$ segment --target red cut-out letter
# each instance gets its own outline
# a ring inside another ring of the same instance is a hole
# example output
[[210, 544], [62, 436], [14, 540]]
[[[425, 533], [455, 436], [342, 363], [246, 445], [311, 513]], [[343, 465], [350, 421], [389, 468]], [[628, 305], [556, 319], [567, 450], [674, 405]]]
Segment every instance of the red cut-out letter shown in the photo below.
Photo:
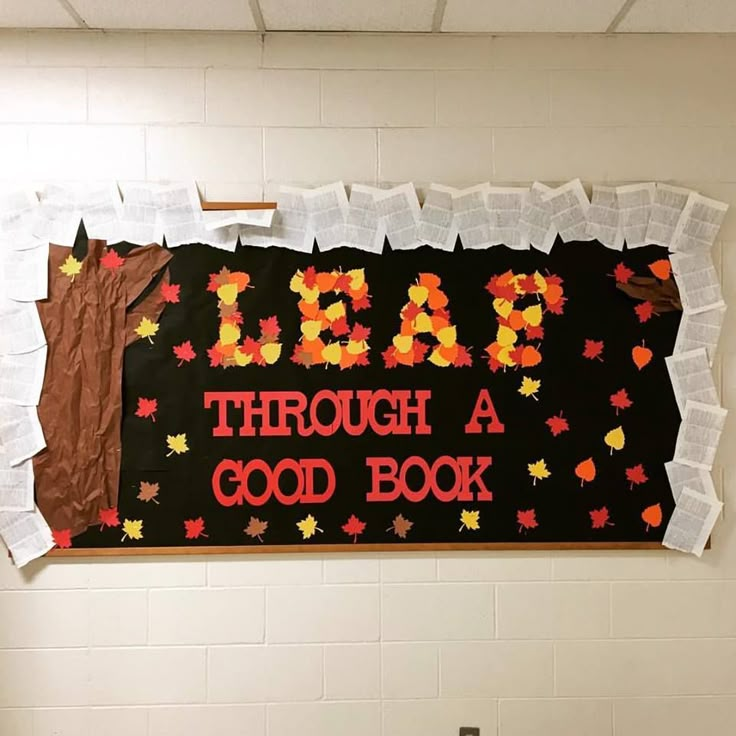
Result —
[[505, 430], [505, 425], [499, 420], [488, 389], [483, 389], [479, 392], [476, 402], [470, 421], [465, 426], [465, 434], [476, 434], [484, 432], [479, 420], [490, 420], [490, 422], [486, 427], [486, 433], [503, 433]]

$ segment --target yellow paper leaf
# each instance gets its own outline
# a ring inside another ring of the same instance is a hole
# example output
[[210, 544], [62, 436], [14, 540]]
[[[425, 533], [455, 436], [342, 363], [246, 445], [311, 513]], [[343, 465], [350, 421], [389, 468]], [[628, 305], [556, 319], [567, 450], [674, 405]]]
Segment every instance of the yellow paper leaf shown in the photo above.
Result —
[[74, 277], [80, 273], [82, 268], [82, 262], [78, 260], [71, 255], [69, 255], [61, 266], [59, 266], [59, 270], [64, 274], [71, 277], [71, 281], [74, 282]]
[[127, 538], [138, 540], [143, 539], [143, 520], [130, 520], [126, 518], [123, 523], [123, 528], [124, 534], [121, 541], [123, 541]]
[[183, 434], [171, 435], [167, 435], [167, 445], [170, 451], [167, 453], [167, 457], [174, 453], [179, 454], [185, 453], [189, 451], [186, 434], [182, 433]]
[[464, 528], [470, 530], [479, 530], [479, 519], [480, 511], [470, 511], [463, 509], [460, 516], [461, 525], [460, 530], [461, 532]]
[[518, 337], [516, 332], [508, 326], [500, 325], [497, 331], [496, 342], [502, 347], [507, 347], [516, 343]]
[[614, 450], [621, 450], [625, 444], [625, 436], [622, 427], [620, 426], [610, 431], [605, 435], [604, 440], [605, 444], [611, 448], [611, 455]]
[[328, 321], [332, 322], [346, 316], [346, 311], [344, 303], [339, 301], [328, 306], [324, 311], [325, 316]]
[[315, 535], [316, 532], [322, 532], [323, 530], [319, 528], [317, 520], [310, 514], [296, 524], [304, 539], [308, 539]]
[[549, 478], [551, 474], [547, 467], [544, 459], [541, 459], [533, 463], [528, 464], [528, 468], [529, 474], [534, 478], [533, 485], [535, 485], [537, 480]]
[[160, 326], [146, 317], [142, 317], [138, 326], [134, 332], [142, 338], [148, 338], [149, 342], [153, 343], [151, 337], [157, 333]]
[[219, 334], [220, 343], [225, 346], [237, 343], [241, 335], [240, 327], [231, 323], [227, 322], [220, 325]]
[[537, 391], [541, 388], [541, 380], [536, 380], [526, 376], [522, 378], [522, 382], [518, 391], [522, 396], [526, 397], [530, 396], [536, 400], [538, 400], [536, 396]]
[[536, 327], [540, 325], [542, 321], [542, 309], [540, 305], [533, 305], [523, 310], [522, 315], [525, 321], [528, 325]]

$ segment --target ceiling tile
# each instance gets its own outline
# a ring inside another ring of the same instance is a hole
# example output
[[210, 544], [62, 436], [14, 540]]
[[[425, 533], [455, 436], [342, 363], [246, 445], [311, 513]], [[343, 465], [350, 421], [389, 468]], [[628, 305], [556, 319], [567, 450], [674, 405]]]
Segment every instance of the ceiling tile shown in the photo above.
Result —
[[618, 27], [618, 31], [639, 32], [736, 32], [736, 3], [732, 0], [711, 0], [695, 3], [690, 0], [638, 0]]
[[430, 31], [436, 0], [260, 0], [266, 30], [278, 30], [369, 31]]
[[442, 30], [449, 32], [492, 32], [496, 33], [527, 32], [604, 32], [622, 5], [624, 0], [484, 0], [447, 0]]
[[71, 0], [72, 5], [91, 28], [113, 29], [198, 30], [256, 30], [248, 0], [195, 0], [183, 2], [182, 0]]
[[9, 28], [74, 28], [78, 27], [76, 22], [57, 0], [1, 0], [0, 5], [0, 27]]

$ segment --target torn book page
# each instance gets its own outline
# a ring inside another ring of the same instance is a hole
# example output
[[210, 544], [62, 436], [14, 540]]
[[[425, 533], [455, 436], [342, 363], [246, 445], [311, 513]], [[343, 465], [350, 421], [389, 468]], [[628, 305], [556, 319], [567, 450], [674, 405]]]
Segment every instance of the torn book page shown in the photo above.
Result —
[[704, 496], [686, 486], [682, 491], [667, 527], [662, 543], [666, 548], [693, 554], [700, 557], [704, 549], [721, 512], [723, 504], [716, 499]]
[[529, 250], [529, 241], [521, 235], [519, 228], [520, 217], [529, 193], [529, 187], [490, 187], [487, 194], [486, 205], [489, 215], [490, 226], [489, 237], [491, 245], [498, 245], [502, 244], [514, 250]]
[[540, 182], [533, 182], [520, 216], [519, 229], [521, 237], [529, 241], [532, 246], [545, 253], [550, 253], [555, 242], [557, 234], [557, 230], [552, 220], [552, 207], [543, 197], [553, 190]]
[[671, 381], [674, 394], [681, 416], [688, 400], [720, 407], [720, 402], [708, 359], [707, 352], [703, 347], [695, 350], [666, 357], [665, 361]]
[[682, 314], [673, 351], [675, 355], [702, 347], [707, 351], [709, 363], [712, 367], [717, 348], [726, 310], [725, 306], [693, 314]]
[[655, 191], [655, 183], [643, 183], [616, 187], [616, 191], [619, 210], [621, 214], [621, 224], [624, 238], [629, 249], [642, 247], [648, 244], [647, 233]]
[[490, 214], [487, 208], [487, 198], [491, 184], [485, 183], [461, 190], [455, 190], [452, 195], [454, 218], [463, 248], [470, 249], [483, 249], [491, 246], [490, 227]]
[[37, 406], [39, 401], [44, 378], [47, 352], [47, 347], [43, 346], [35, 351], [12, 355], [0, 355], [0, 401], [23, 406]]
[[704, 496], [712, 498], [717, 498], [714, 484], [711, 476], [709, 472], [699, 468], [694, 468], [671, 461], [664, 464], [674, 500], [677, 502], [683, 490], [686, 486]]
[[348, 207], [348, 201], [344, 183], [340, 181], [334, 183], [305, 191], [303, 197], [310, 220], [310, 224], [320, 251], [325, 252], [345, 245], [345, 225]]
[[15, 466], [32, 457], [43, 449], [46, 445], [44, 437], [35, 406], [21, 406], [5, 403], [0, 403], [0, 440], [8, 462], [11, 466]]
[[681, 214], [690, 194], [691, 190], [660, 183], [656, 183], [653, 201], [645, 239], [648, 243], [667, 247], [671, 246], [673, 236]]
[[276, 245], [311, 254], [314, 244], [314, 236], [304, 198], [305, 190], [297, 187], [281, 186], [277, 200], [277, 209], [274, 216], [271, 228], [259, 233], [258, 237], [253, 239], [253, 244], [263, 246]]
[[145, 245], [155, 243], [161, 245], [163, 241], [163, 234], [159, 221], [155, 193], [158, 187], [153, 185], [133, 185], [125, 189], [120, 224], [122, 239], [130, 243], [138, 245]]
[[421, 209], [417, 231], [417, 240], [421, 243], [445, 251], [453, 251], [457, 242], [458, 230], [454, 219], [453, 206], [453, 193], [458, 190], [433, 183], [427, 192]]
[[398, 250], [415, 248], [422, 244], [418, 239], [417, 234], [420, 212], [420, 207], [415, 188], [412, 183], [406, 183], [386, 190], [378, 189], [374, 194], [380, 221], [392, 249]]
[[711, 471], [727, 416], [727, 410], [719, 407], [687, 400], [677, 438], [673, 460], [679, 463]]
[[[0, 295], [0, 323], [3, 327], [0, 331], [0, 354], [19, 354], [34, 351], [47, 344], [36, 305], [32, 302], [15, 302]], [[5, 289], [0, 288], [0, 294]]]
[[94, 185], [88, 187], [79, 194], [79, 205], [87, 236], [91, 239], [105, 240], [110, 245], [123, 241], [121, 221], [123, 209], [122, 201], [118, 187], [114, 181], [106, 184]]
[[693, 314], [719, 308], [725, 306], [718, 276], [711, 257], [709, 253], [697, 253], [687, 254], [675, 253], [670, 256], [673, 274], [678, 287], [684, 314]]
[[31, 249], [48, 242], [33, 235], [33, 231], [37, 220], [40, 216], [39, 202], [35, 192], [29, 188], [5, 193], [0, 198], [0, 246], [4, 250], [13, 250], [17, 251]]
[[32, 230], [33, 235], [47, 242], [66, 247], [73, 248], [81, 221], [81, 212], [78, 206], [73, 188], [66, 186], [50, 185], [40, 194], [39, 215], [35, 220]]
[[32, 302], [47, 298], [48, 292], [48, 275], [49, 267], [48, 262], [49, 246], [47, 242], [35, 249], [12, 252], [5, 251], [2, 255], [2, 275], [5, 281], [5, 294], [10, 300], [25, 302]]
[[559, 233], [563, 242], [580, 241], [589, 241], [592, 237], [586, 233], [587, 221], [587, 214], [590, 204], [580, 179], [575, 179], [552, 190], [543, 195], [543, 200], [549, 203], [551, 207], [552, 222]]
[[32, 511], [34, 507], [34, 477], [32, 460], [26, 460], [15, 467], [11, 467], [2, 448], [0, 446], [0, 511]]
[[237, 225], [248, 225], [253, 227], [266, 228], [271, 227], [275, 210], [273, 207], [266, 209], [227, 210], [219, 211], [203, 211], [202, 215], [206, 230], [214, 230], [219, 228]]
[[[172, 248], [187, 244], [204, 242], [204, 238], [208, 236], [219, 241], [219, 237], [213, 234], [220, 231], [207, 231], [203, 221], [200, 197], [195, 184], [191, 182], [186, 184], [180, 184], [159, 187], [154, 194], [154, 200], [157, 210], [158, 221], [165, 238], [168, 247]], [[236, 249], [233, 243], [232, 248], [222, 247], [222, 249]]]
[[608, 248], [621, 251], [624, 245], [624, 239], [615, 187], [593, 185], [591, 203], [588, 210], [586, 226], [586, 234], [600, 242]]
[[671, 247], [674, 251], [686, 253], [709, 250], [715, 241], [728, 208], [728, 204], [703, 196], [693, 191], [687, 200], [674, 231]]
[[345, 245], [373, 253], [382, 253], [385, 235], [385, 228], [382, 218], [379, 217], [377, 203], [375, 198], [376, 188], [355, 183], [351, 188], [349, 203], [345, 226]]
[[0, 512], [0, 535], [10, 552], [16, 567], [20, 568], [33, 560], [42, 556], [54, 547], [53, 537], [50, 529], [37, 507], [33, 511], [17, 512]]

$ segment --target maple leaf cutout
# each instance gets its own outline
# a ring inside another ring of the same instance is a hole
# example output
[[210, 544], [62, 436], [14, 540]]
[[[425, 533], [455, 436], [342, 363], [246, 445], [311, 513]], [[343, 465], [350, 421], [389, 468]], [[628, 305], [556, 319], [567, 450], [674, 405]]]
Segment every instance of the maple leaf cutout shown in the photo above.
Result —
[[536, 519], [535, 509], [530, 509], [526, 510], [517, 510], [517, 522], [519, 525], [519, 533], [538, 527], [539, 525]]
[[630, 490], [633, 490], [634, 486], [642, 484], [648, 481], [648, 477], [646, 476], [644, 468], [642, 464], [638, 464], [625, 470], [626, 477], [630, 484]]
[[561, 411], [560, 414], [547, 419], [545, 423], [549, 428], [553, 436], [556, 437], [560, 434], [569, 430], [569, 425], [567, 420], [563, 416]]
[[150, 399], [142, 397], [139, 397], [135, 416], [142, 418], [151, 418], [154, 423], [155, 421], [155, 414], [157, 410], [157, 398]]
[[173, 347], [173, 353], [179, 360], [177, 367], [181, 367], [183, 363], [192, 361], [197, 355], [192, 346], [191, 341], [187, 340], [179, 345]]
[[136, 499], [146, 502], [152, 501], [158, 505], [159, 503], [157, 498], [160, 488], [158, 483], [150, 483], [142, 480], [139, 485], [139, 493]]
[[172, 283], [162, 283], [161, 290], [163, 301], [167, 303], [180, 303], [180, 285]]
[[118, 510], [116, 506], [108, 509], [100, 509], [99, 513], [100, 531], [106, 527], [116, 527], [120, 526], [120, 521], [118, 515]]
[[149, 342], [153, 343], [152, 337], [158, 332], [159, 325], [146, 317], [142, 317], [138, 327], [133, 331], [142, 338], [148, 338]]
[[616, 415], [618, 415], [619, 411], [629, 408], [633, 403], [629, 398], [626, 389], [622, 388], [610, 396], [610, 403], [616, 410]]
[[249, 537], [258, 539], [262, 544], [263, 542], [262, 535], [265, 533], [268, 527], [268, 521], [261, 520], [256, 517], [251, 516], [248, 524], [244, 531]]
[[201, 517], [198, 518], [184, 521], [185, 533], [185, 539], [197, 539], [201, 537], [207, 538], [209, 536], [204, 533], [205, 527], [205, 520]]
[[71, 529], [65, 529], [63, 530], [52, 530], [52, 537], [55, 545], [61, 549], [69, 548], [72, 546], [71, 535]]
[[471, 530], [478, 530], [480, 527], [479, 520], [480, 510], [475, 510], [471, 511], [463, 509], [460, 516], [461, 525], [459, 531], [464, 529]]
[[598, 509], [594, 509], [589, 512], [593, 529], [600, 529], [606, 526], [615, 526], [610, 520], [609, 510], [605, 506]]
[[653, 304], [649, 301], [645, 301], [633, 307], [638, 318], [640, 323], [645, 323], [652, 317], [653, 313]]
[[604, 342], [587, 339], [585, 339], [584, 349], [582, 355], [586, 358], [591, 360], [596, 359], [602, 362], [603, 358], [601, 357], [604, 347]]
[[309, 514], [309, 515], [295, 524], [302, 534], [302, 539], [308, 539], [314, 536], [318, 532], [322, 533], [324, 531], [318, 527], [318, 522], [313, 515]]
[[634, 275], [634, 271], [629, 268], [622, 262], [619, 262], [615, 268], [613, 275], [617, 283], [625, 284], [628, 283], [629, 279]]
[[100, 258], [100, 264], [105, 268], [114, 272], [118, 270], [123, 265], [125, 261], [114, 249], [108, 247], [106, 254]]
[[357, 537], [365, 531], [366, 523], [361, 521], [353, 514], [352, 514], [347, 521], [341, 528], [347, 534], [353, 536], [353, 543], [357, 543]]
[[408, 531], [412, 528], [413, 522], [405, 518], [402, 514], [398, 514], [393, 520], [391, 526], [385, 531], [392, 532], [401, 539], [406, 539]]
[[83, 263], [69, 254], [63, 264], [59, 266], [59, 271], [65, 275], [71, 277], [71, 282], [73, 282], [76, 275], [81, 273]]
[[143, 538], [143, 520], [131, 520], [126, 518], [123, 522], [123, 530], [124, 534], [121, 541], [125, 541], [126, 537], [132, 540], [139, 540]]
[[533, 479], [533, 485], [535, 485], [537, 480], [549, 478], [551, 474], [547, 467], [544, 459], [541, 459], [533, 463], [528, 464], [528, 472]]
[[174, 435], [168, 435], [166, 440], [169, 451], [166, 456], [168, 457], [175, 453], [180, 454], [190, 451], [187, 445], [187, 438], [185, 433]]
[[625, 444], [625, 435], [621, 426], [620, 426], [608, 432], [604, 437], [604, 442], [610, 449], [610, 454], [612, 455], [614, 450], [622, 450]]
[[541, 380], [537, 379], [536, 380], [526, 376], [523, 376], [521, 384], [518, 393], [525, 397], [531, 397], [535, 400], [539, 400], [536, 395], [541, 386]]

